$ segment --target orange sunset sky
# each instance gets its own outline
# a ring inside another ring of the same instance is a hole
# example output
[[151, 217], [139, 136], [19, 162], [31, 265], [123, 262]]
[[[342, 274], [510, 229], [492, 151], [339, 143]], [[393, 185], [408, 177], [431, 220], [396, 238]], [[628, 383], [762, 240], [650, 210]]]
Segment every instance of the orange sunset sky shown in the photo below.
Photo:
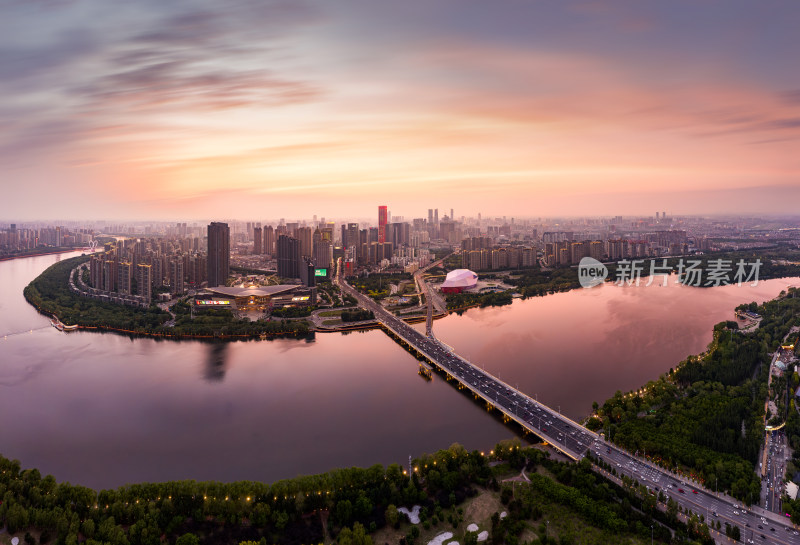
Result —
[[3, 220], [53, 219], [248, 219], [373, 216], [377, 204], [387, 204], [395, 215], [422, 217], [429, 208], [456, 209], [456, 216], [475, 214], [525, 216], [643, 214], [796, 213], [800, 197], [800, 5], [795, 1], [621, 1], [617, 2], [453, 1], [154, 1], [13, 0], [4, 4], [0, 28], [0, 152]]

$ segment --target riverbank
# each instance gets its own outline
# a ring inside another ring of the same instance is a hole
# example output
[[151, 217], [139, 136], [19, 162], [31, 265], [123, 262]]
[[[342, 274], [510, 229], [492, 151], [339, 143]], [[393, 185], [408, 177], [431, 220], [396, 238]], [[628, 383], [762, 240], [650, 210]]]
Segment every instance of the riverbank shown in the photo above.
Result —
[[[31, 251], [31, 253], [24, 253], [7, 256], [1, 256], [0, 261], [7, 261], [24, 258], [70, 253], [78, 251], [84, 251], [84, 247], [77, 247], [73, 248], [65, 248], [56, 250], [44, 251]], [[91, 252], [89, 249], [85, 249], [85, 251]]]
[[[724, 276], [726, 284], [736, 284], [737, 263], [743, 259], [745, 277], [740, 279], [743, 284], [754, 280], [746, 276], [752, 272], [752, 264], [761, 259], [755, 279], [761, 281], [800, 276], [800, 266], [792, 264], [800, 259], [800, 251], [791, 247], [778, 247], [756, 253], [743, 251], [721, 252], [689, 256], [662, 258], [629, 258], [628, 268], [634, 261], [639, 269], [635, 277], [626, 269], [626, 280], [646, 282], [650, 281], [651, 263], [657, 272], [665, 259], [668, 271], [676, 272], [684, 270], [681, 263], [687, 265], [683, 281], [689, 286], [702, 288], [715, 287], [719, 284], [707, 283], [708, 274], [715, 269], [715, 263], [722, 259], [721, 269], [724, 273], [726, 265], [730, 270]], [[486, 294], [472, 293], [451, 294], [446, 297], [448, 310], [463, 311], [470, 308], [508, 305], [508, 296], [514, 292], [521, 294], [522, 298], [541, 297], [582, 288], [578, 276], [577, 265], [556, 267], [552, 269], [526, 269], [511, 271], [482, 271], [477, 274], [482, 278], [500, 278], [515, 288], [503, 292]], [[617, 282], [620, 262], [607, 262], [608, 275], [604, 283], [611, 284]], [[688, 265], [696, 260], [695, 273], [688, 272]]]
[[79, 296], [68, 289], [72, 269], [87, 260], [87, 256], [79, 256], [53, 264], [23, 289], [26, 300], [42, 314], [55, 318], [67, 326], [75, 326], [83, 330], [105, 331], [132, 336], [152, 337], [175, 340], [189, 339], [214, 340], [251, 340], [284, 337], [304, 338], [313, 332], [306, 320], [259, 321], [237, 320], [229, 313], [224, 315], [214, 310], [181, 313], [171, 327], [167, 325], [173, 319], [171, 314], [153, 305], [146, 309], [102, 302]]
[[[592, 429], [603, 429], [610, 440], [631, 452], [644, 452], [651, 461], [667, 468], [676, 468], [697, 482], [717, 487], [748, 504], [758, 503], [760, 495], [760, 480], [754, 470], [764, 437], [765, 398], [770, 372], [770, 356], [784, 341], [796, 344], [799, 306], [798, 289], [788, 288], [788, 296], [780, 296], [759, 306], [757, 311], [763, 318], [760, 328], [748, 333], [739, 332], [734, 321], [721, 322], [714, 327], [714, 336], [707, 350], [698, 356], [690, 356], [664, 374], [635, 391], [624, 394], [619, 392], [600, 406], [595, 403], [595, 413], [586, 426]], [[786, 395], [785, 380], [782, 395]]]

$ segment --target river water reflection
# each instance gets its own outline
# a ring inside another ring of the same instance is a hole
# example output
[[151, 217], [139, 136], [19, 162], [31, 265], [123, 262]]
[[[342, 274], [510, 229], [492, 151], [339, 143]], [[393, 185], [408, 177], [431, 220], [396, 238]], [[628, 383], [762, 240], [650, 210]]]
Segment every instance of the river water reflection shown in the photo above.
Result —
[[[429, 383], [417, 375], [416, 361], [380, 331], [347, 334], [318, 334], [312, 339], [216, 344], [192, 341], [174, 342], [89, 332], [60, 333], [23, 300], [22, 288], [59, 256], [45, 256], [0, 262], [0, 453], [58, 478], [94, 487], [112, 487], [131, 482], [176, 479], [269, 481], [346, 466], [407, 461], [408, 456], [433, 451], [459, 441], [468, 448], [487, 449], [513, 432], [438, 377]], [[587, 413], [593, 400], [602, 401], [617, 389], [631, 389], [659, 375], [688, 354], [701, 351], [710, 339], [710, 328], [715, 322], [729, 318], [736, 303], [770, 299], [795, 280], [764, 281], [757, 287], [732, 287], [697, 290], [686, 288], [622, 288], [607, 286], [521, 301], [509, 307], [473, 310], [435, 322], [435, 332], [460, 352], [525, 391], [577, 418]]]

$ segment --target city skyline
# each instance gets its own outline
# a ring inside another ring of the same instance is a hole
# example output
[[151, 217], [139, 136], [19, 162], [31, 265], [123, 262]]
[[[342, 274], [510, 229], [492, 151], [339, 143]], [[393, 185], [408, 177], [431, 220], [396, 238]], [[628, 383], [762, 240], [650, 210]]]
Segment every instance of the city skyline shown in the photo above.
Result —
[[17, 220], [114, 216], [123, 219], [250, 217], [298, 217], [311, 210], [339, 217], [365, 216], [377, 201], [404, 215], [434, 205], [469, 216], [629, 215], [664, 209], [673, 214], [787, 214], [800, 196], [800, 160], [794, 152], [800, 132], [800, 81], [794, 68], [800, 10], [791, 2], [776, 2], [768, 12], [745, 2], [720, 4], [571, 2], [557, 5], [458, 3], [378, 5], [351, 0], [332, 6], [317, 2], [226, 3], [184, 2], [111, 6], [96, 2], [16, 3], [6, 7], [0, 42], [3, 52], [0, 117], [7, 129], [0, 139], [0, 158], [4, 165], [4, 202]]

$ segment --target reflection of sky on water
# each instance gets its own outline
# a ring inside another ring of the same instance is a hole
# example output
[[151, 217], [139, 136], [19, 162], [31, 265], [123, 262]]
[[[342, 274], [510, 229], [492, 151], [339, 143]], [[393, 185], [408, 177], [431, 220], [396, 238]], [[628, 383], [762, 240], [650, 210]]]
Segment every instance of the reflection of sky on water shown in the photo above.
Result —
[[[347, 334], [320, 334], [308, 340], [286, 339], [230, 343], [176, 342], [88, 332], [60, 333], [22, 299], [21, 288], [56, 257], [1, 262], [0, 327], [35, 331], [0, 339], [0, 453], [58, 478], [92, 486], [116, 486], [128, 482], [169, 479], [272, 480], [345, 466], [398, 462], [460, 442], [470, 448], [487, 449], [513, 433], [441, 378], [428, 382], [417, 376], [417, 362], [379, 330]], [[603, 287], [520, 301], [506, 307], [473, 310], [436, 321], [435, 333], [460, 352], [512, 384], [575, 417], [585, 414], [593, 401], [639, 385], [660, 374], [689, 353], [701, 351], [709, 341], [712, 323], [730, 317], [735, 304], [776, 295], [789, 280], [763, 284], [756, 289], [726, 288], [711, 290]]]

